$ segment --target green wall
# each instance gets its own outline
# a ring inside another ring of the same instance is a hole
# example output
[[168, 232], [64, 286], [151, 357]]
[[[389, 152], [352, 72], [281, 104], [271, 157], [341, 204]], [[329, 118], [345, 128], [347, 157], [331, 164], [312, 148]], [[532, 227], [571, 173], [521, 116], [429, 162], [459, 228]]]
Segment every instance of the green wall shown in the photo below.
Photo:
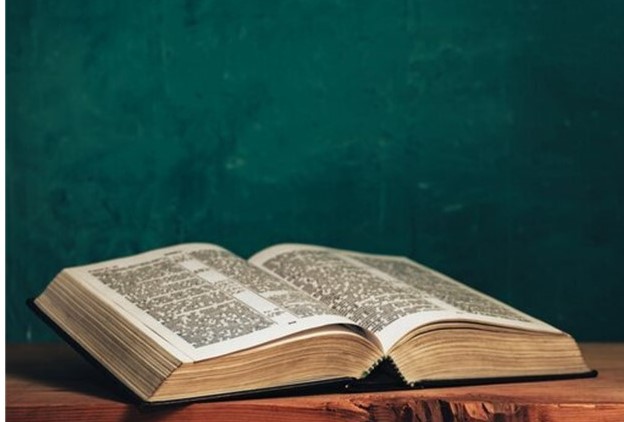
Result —
[[624, 340], [624, 265], [624, 169], [624, 1], [541, 0], [261, 1], [83, 1], [7, 0], [6, 273], [7, 341], [43, 341], [56, 337], [25, 308], [24, 299], [38, 294], [61, 268], [124, 255], [178, 242], [203, 241], [218, 243], [244, 256], [275, 242], [298, 241], [376, 252], [407, 255], [437, 268], [586, 340]]

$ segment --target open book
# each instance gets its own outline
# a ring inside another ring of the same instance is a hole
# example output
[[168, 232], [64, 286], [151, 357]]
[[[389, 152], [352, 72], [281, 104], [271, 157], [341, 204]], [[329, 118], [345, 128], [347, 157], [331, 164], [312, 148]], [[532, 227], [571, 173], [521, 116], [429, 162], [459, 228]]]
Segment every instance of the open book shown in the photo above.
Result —
[[134, 256], [63, 270], [34, 301], [37, 309], [145, 402], [163, 402], [262, 390], [336, 380], [363, 380], [381, 362], [391, 363], [406, 387], [435, 382], [506, 378], [563, 377], [590, 373], [574, 340], [569, 335], [407, 258], [366, 254], [307, 245], [285, 244], [264, 249], [247, 261], [216, 245], [193, 243], [159, 249]]

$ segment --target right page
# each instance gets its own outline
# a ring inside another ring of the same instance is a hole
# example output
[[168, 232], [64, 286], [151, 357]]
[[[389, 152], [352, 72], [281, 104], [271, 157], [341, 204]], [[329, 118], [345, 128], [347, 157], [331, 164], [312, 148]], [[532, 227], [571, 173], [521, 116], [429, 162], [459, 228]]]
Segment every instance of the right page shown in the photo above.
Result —
[[253, 256], [249, 261], [281, 278], [326, 304], [338, 313], [354, 321], [377, 336], [386, 352], [402, 337], [418, 326], [439, 321], [473, 321], [535, 331], [560, 332], [555, 328], [433, 270], [403, 257], [367, 254], [308, 245], [286, 244], [268, 248]]

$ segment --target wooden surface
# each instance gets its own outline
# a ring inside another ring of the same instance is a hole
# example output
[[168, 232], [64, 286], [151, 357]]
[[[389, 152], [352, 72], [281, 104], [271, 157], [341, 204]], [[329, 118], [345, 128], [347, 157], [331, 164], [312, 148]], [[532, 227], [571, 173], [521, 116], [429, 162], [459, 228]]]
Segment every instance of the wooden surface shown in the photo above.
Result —
[[296, 420], [300, 422], [317, 420], [340, 421], [542, 421], [624, 421], [624, 343], [616, 344], [584, 344], [582, 348], [589, 365], [600, 371], [599, 378], [573, 380], [430, 389], [393, 392], [310, 396], [304, 397], [243, 400], [224, 402], [200, 403], [153, 409], [142, 408], [128, 403], [112, 383], [66, 346], [61, 344], [37, 345], [7, 345], [6, 403], [7, 421], [50, 421], [85, 420], [89, 421], [138, 420], [181, 420], [188, 422], [203, 420], [220, 421], [250, 420], [285, 421]]

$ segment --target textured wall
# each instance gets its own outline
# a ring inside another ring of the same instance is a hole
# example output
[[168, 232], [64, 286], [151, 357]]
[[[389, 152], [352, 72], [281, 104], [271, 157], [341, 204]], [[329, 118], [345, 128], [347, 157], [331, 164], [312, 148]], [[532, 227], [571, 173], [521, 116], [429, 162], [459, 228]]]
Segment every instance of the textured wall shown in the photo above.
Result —
[[624, 1], [459, 0], [343, 1], [336, 0], [262, 1], [80, 1], [8, 0], [7, 5], [7, 340], [18, 341], [55, 338], [26, 308], [23, 300], [38, 293], [61, 268], [185, 241], [211, 241], [245, 256], [274, 242], [297, 241], [414, 257], [587, 340], [624, 340], [622, 316], [624, 232], [623, 200], [624, 116]]

